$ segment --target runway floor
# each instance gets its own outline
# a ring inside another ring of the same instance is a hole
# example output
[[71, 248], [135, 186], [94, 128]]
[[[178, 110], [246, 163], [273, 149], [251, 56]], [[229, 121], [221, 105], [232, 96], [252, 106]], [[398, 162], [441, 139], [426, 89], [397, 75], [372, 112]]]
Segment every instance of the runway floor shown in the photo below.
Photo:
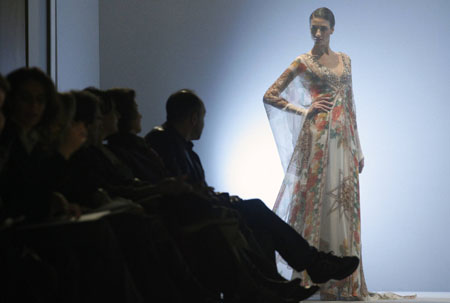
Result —
[[[384, 303], [435, 303], [450, 302], [450, 292], [403, 292], [391, 291], [394, 293], [404, 296], [416, 294], [417, 297], [414, 299], [408, 299], [386, 300], [375, 300], [369, 302]], [[320, 301], [319, 295], [316, 295], [303, 302], [338, 302], [336, 301]], [[365, 302], [363, 301], [350, 301], [353, 302]]]

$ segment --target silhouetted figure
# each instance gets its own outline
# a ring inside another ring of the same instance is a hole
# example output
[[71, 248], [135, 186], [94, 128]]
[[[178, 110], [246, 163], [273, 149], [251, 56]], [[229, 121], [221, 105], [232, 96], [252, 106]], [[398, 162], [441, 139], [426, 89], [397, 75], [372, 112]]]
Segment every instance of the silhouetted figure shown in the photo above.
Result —
[[143, 138], [137, 135], [141, 132], [141, 123], [142, 115], [139, 113], [137, 104], [135, 100], [135, 93], [133, 89], [117, 88], [106, 91], [107, 95], [111, 97], [120, 116], [118, 123], [118, 132], [107, 137], [107, 147], [119, 158], [131, 168], [135, 176], [141, 180], [156, 183], [169, 176], [164, 164], [156, 152], [149, 147]]

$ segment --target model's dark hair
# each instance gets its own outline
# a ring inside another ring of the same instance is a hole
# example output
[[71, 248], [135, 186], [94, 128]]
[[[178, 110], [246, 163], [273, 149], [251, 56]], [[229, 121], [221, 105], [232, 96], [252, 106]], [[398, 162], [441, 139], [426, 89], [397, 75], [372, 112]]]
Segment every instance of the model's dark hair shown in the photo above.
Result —
[[177, 122], [182, 120], [188, 117], [193, 113], [199, 112], [204, 106], [202, 101], [192, 90], [186, 89], [181, 89], [170, 96], [167, 101], [166, 104], [167, 122]]
[[137, 118], [138, 113], [136, 110], [135, 103], [136, 105], [135, 98], [136, 94], [133, 89], [125, 88], [113, 88], [107, 90], [106, 94], [113, 102], [117, 111], [120, 115], [118, 122], [118, 128], [119, 132], [123, 133], [127, 133], [131, 131], [131, 122]]
[[46, 95], [46, 107], [41, 120], [38, 125], [48, 126], [57, 118], [59, 107], [59, 103], [57, 97], [57, 92], [54, 84], [51, 78], [38, 68], [34, 67], [30, 68], [24, 67], [15, 70], [8, 74], [7, 79], [10, 86], [10, 90], [5, 101], [5, 113], [8, 117], [14, 112], [16, 104], [15, 104], [17, 95], [21, 88], [21, 86], [29, 81], [35, 81], [41, 84], [45, 91]]
[[333, 12], [329, 9], [325, 7], [322, 7], [317, 9], [310, 15], [310, 19], [309, 20], [311, 24], [311, 20], [315, 17], [324, 19], [328, 21], [330, 25], [330, 28], [333, 29], [335, 25], [335, 18]]
[[5, 94], [9, 91], [10, 87], [8, 82], [4, 76], [0, 74], [0, 89], [4, 91], [5, 93]]
[[74, 118], [74, 121], [84, 122], [86, 126], [93, 123], [96, 118], [96, 109], [100, 107], [100, 102], [97, 96], [87, 91], [70, 91], [75, 98], [76, 102], [76, 110]]

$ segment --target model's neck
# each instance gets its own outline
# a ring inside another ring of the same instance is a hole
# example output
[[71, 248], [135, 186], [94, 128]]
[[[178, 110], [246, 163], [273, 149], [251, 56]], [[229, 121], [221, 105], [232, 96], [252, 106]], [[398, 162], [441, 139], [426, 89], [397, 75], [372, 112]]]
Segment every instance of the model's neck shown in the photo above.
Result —
[[332, 54], [334, 52], [330, 49], [329, 45], [324, 46], [314, 45], [312, 49], [311, 50], [311, 54], [319, 58], [323, 56], [324, 54], [328, 56]]

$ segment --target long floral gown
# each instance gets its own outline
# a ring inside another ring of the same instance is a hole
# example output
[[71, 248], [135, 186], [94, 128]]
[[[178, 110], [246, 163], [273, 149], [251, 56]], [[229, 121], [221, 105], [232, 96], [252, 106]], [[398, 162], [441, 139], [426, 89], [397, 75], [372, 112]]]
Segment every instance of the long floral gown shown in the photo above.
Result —
[[[273, 210], [292, 226], [312, 245], [322, 251], [332, 251], [337, 255], [345, 256], [354, 255], [361, 259], [359, 182], [359, 163], [363, 158], [358, 135], [352, 89], [351, 66], [350, 58], [342, 53], [337, 53], [344, 67], [342, 75], [337, 75], [324, 66], [311, 54], [304, 54], [298, 57], [267, 91], [264, 97], [265, 106], [285, 171], [285, 177]], [[341, 281], [331, 281], [321, 286], [321, 298], [326, 299], [351, 300], [360, 299], [364, 300], [368, 295], [361, 263], [353, 275]], [[314, 96], [319, 94], [328, 94], [334, 104], [329, 112], [317, 112], [307, 116], [294, 113], [293, 105], [306, 111]], [[293, 276], [301, 276], [304, 285], [312, 284], [306, 272], [298, 273], [293, 272]]]

